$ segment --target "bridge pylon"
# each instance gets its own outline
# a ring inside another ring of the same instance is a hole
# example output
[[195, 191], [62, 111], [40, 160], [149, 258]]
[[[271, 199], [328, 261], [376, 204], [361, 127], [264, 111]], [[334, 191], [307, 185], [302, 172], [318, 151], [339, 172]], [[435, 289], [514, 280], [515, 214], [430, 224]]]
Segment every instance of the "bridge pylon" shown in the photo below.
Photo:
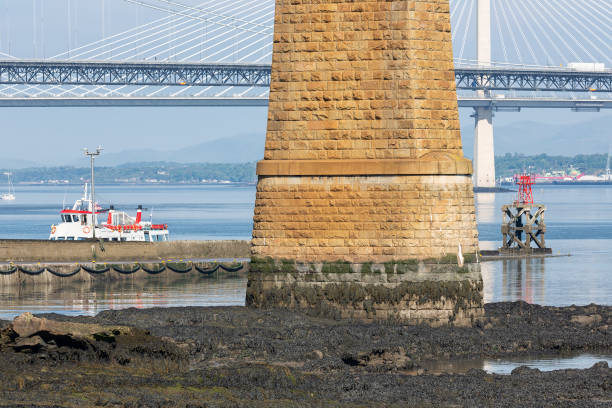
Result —
[[[493, 118], [493, 111], [491, 107], [479, 107], [475, 108], [474, 157], [473, 163], [474, 167], [474, 175], [473, 180], [475, 188], [495, 188], [495, 182], [494, 143]], [[491, 0], [478, 0], [477, 21], [477, 56], [479, 68], [489, 68], [491, 65]], [[485, 91], [478, 91], [478, 97], [485, 97]], [[485, 77], [482, 81], [486, 81]]]
[[473, 181], [476, 188], [495, 188], [495, 165], [494, 148], [493, 109], [490, 107], [479, 107], [474, 109], [475, 126], [474, 139], [474, 172]]
[[307, 308], [311, 313], [358, 319], [391, 319], [416, 323], [470, 325], [483, 316], [482, 278], [477, 260], [478, 246], [471, 162], [463, 156], [454, 73], [448, 0], [417, 1], [323, 0], [315, 2], [277, 0], [267, 136], [264, 157], [257, 165], [258, 180], [246, 304], [252, 307]]

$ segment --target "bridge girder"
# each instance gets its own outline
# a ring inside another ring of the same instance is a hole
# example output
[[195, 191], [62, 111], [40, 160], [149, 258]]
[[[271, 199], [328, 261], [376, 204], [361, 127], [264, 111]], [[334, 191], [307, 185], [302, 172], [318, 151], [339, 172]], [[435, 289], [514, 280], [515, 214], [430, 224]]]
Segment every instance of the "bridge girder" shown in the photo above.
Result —
[[[0, 61], [0, 84], [9, 85], [47, 85], [140, 86], [176, 86], [269, 87], [271, 78], [271, 66], [267, 64], [222, 64], [167, 62], [137, 62], [59, 61], [10, 61]], [[504, 68], [456, 67], [455, 74], [458, 89], [476, 91], [522, 91], [539, 92], [543, 91], [558, 92], [612, 92], [612, 70], [597, 72], [585, 72], [557, 69], [510, 69]]]
[[96, 85], [119, 86], [123, 85], [146, 86], [207, 86], [268, 87], [270, 83], [270, 65], [238, 64], [169, 63], [82, 62], [49, 61], [0, 61], [0, 84], [11, 85]]
[[511, 69], [473, 68], [456, 68], [455, 73], [458, 89], [467, 90], [482, 90], [486, 91], [499, 90], [509, 91], [552, 92], [612, 92], [612, 71], [588, 72], [565, 70], [533, 70]]

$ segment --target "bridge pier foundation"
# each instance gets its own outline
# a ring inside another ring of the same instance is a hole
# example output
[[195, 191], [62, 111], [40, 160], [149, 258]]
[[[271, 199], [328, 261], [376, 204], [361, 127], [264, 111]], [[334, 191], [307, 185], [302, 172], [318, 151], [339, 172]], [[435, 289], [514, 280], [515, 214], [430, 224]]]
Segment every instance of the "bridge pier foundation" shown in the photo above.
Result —
[[493, 114], [493, 110], [489, 107], [477, 107], [474, 114], [475, 122], [474, 147], [474, 159], [473, 163], [474, 169], [474, 177], [473, 181], [476, 188], [495, 188], [494, 138], [493, 123], [492, 124]]

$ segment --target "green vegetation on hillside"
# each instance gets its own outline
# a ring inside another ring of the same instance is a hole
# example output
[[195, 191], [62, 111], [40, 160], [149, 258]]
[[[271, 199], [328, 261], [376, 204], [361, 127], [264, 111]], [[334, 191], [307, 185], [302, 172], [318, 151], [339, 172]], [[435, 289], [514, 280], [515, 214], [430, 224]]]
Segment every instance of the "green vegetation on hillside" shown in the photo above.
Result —
[[553, 171], [567, 171], [574, 169], [586, 174], [600, 174], [605, 172], [607, 160], [607, 154], [578, 155], [573, 157], [559, 156], [550, 156], [543, 154], [529, 156], [515, 153], [511, 154], [508, 153], [503, 156], [497, 156], [495, 160], [497, 176], [508, 177], [526, 171], [530, 173], [544, 174]]
[[[133, 163], [112, 167], [96, 167], [96, 183], [188, 183], [217, 182], [252, 183], [256, 182], [255, 163], [226, 164], [220, 163], [176, 163], [158, 162], [156, 163]], [[14, 183], [74, 183], [79, 184], [90, 179], [90, 168], [64, 167], [42, 167], [16, 170], [12, 171]]]
[[[229, 182], [236, 183], [255, 183], [257, 179], [255, 171], [256, 162], [234, 164], [220, 163], [184, 163], [162, 162], [143, 162], [126, 164], [113, 167], [96, 167], [96, 182], [101, 183], [223, 183]], [[582, 173], [598, 175], [606, 171], [607, 154], [578, 155], [573, 157], [557, 156], [550, 156], [543, 154], [530, 156], [515, 153], [496, 157], [496, 176], [507, 177], [526, 171], [532, 173], [543, 174], [554, 171], [564, 171], [569, 173], [572, 169]], [[14, 183], [64, 183], [79, 184], [89, 180], [91, 170], [87, 167], [43, 167], [12, 170]]]

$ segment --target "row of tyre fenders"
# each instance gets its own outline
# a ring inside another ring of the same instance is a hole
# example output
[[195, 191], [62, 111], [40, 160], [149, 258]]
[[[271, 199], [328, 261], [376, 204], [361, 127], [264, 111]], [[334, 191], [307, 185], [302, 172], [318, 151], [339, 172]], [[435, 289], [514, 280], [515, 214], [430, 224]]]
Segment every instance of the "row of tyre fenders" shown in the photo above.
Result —
[[34, 270], [29, 269], [22, 265], [18, 265], [10, 264], [8, 269], [4, 270], [0, 269], [0, 275], [12, 275], [18, 271], [31, 276], [39, 275], [46, 271], [55, 276], [62, 277], [68, 277], [73, 276], [83, 270], [91, 274], [103, 274], [112, 270], [124, 275], [130, 275], [142, 269], [145, 272], [152, 275], [159, 274], [167, 269], [176, 273], [188, 273], [194, 269], [200, 273], [206, 275], [210, 275], [216, 272], [220, 269], [226, 272], [237, 272], [243, 269], [244, 264], [240, 263], [231, 265], [216, 264], [209, 267], [200, 266], [195, 263], [188, 263], [184, 266], [170, 263], [161, 263], [156, 267], [151, 268], [143, 264], [136, 263], [127, 267], [116, 264], [98, 264], [89, 266], [84, 264], [75, 264], [75, 269], [69, 272], [65, 273], [60, 272], [53, 269], [48, 266], [44, 266]]

